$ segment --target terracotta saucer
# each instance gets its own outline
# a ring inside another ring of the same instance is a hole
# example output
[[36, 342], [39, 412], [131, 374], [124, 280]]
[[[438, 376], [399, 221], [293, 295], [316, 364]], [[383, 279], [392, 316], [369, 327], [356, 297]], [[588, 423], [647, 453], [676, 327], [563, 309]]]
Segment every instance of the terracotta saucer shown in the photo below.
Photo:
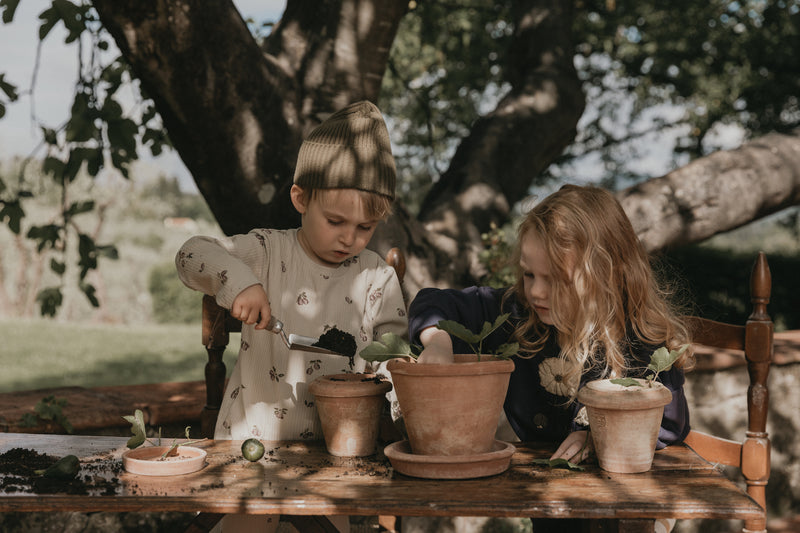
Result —
[[501, 473], [508, 469], [515, 447], [511, 444], [496, 439], [492, 451], [482, 454], [463, 456], [437, 456], [412, 454], [408, 440], [404, 440], [385, 446], [384, 453], [391, 463], [395, 471], [409, 476], [432, 479], [461, 479], [485, 477]]
[[179, 475], [194, 472], [203, 468], [207, 454], [204, 450], [190, 446], [179, 446], [177, 455], [161, 459], [161, 455], [170, 448], [166, 446], [145, 446], [124, 452], [122, 456], [123, 466], [126, 471], [135, 474], [157, 476]]

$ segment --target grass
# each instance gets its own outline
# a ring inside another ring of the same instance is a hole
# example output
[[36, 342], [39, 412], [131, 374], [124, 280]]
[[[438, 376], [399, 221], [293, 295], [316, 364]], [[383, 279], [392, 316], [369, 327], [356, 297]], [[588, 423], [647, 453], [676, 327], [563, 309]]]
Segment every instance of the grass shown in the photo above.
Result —
[[[200, 339], [200, 324], [153, 325], [97, 325], [78, 323], [64, 323], [40, 319], [30, 320], [0, 319], [0, 336], [3, 346], [0, 356], [0, 393], [63, 386], [82, 386], [86, 387], [202, 380], [207, 356]], [[232, 338], [225, 359], [229, 375], [235, 363], [238, 338]]]

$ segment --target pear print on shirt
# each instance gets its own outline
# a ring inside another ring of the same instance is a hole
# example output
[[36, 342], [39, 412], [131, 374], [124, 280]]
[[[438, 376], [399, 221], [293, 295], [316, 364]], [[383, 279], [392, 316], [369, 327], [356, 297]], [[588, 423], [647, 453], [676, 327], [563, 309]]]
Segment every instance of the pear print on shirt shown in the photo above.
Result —
[[298, 295], [297, 300], [297, 306], [306, 305], [309, 303], [308, 297], [305, 291], [303, 291]]

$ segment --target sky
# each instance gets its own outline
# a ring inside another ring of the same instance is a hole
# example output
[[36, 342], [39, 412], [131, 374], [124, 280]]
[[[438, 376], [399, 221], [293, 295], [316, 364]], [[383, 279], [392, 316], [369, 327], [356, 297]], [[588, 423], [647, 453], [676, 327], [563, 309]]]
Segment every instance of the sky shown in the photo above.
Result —
[[[38, 43], [39, 13], [47, 9], [51, 2], [47, 0], [21, 0], [12, 24], [0, 24], [0, 74], [5, 73], [5, 81], [16, 85], [21, 98], [7, 106], [5, 116], [0, 119], [0, 159], [7, 159], [14, 155], [29, 156], [41, 141], [38, 129], [32, 120], [33, 115], [50, 127], [58, 127], [68, 119], [77, 73], [77, 46], [64, 44], [66, 32], [62, 24], [57, 25], [46, 38], [42, 47], [36, 81], [32, 84]], [[244, 18], [252, 17], [256, 21], [279, 19], [285, 7], [286, 0], [233, 0]], [[154, 165], [164, 174], [177, 176], [185, 189], [196, 190], [187, 170], [176, 154], [172, 151], [155, 159], [146, 157], [147, 149], [140, 154], [150, 164]]]

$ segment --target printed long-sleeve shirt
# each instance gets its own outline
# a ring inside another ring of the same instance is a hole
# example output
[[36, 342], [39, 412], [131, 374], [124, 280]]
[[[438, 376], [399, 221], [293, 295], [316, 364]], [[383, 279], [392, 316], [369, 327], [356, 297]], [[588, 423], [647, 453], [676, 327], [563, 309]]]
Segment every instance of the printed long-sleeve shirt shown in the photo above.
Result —
[[[523, 441], [544, 439], [561, 442], [571, 431], [582, 428], [582, 421], [578, 417], [582, 405], [576, 401], [570, 402], [567, 384], [560, 378], [564, 370], [555, 331], [551, 331], [544, 348], [532, 358], [512, 357], [516, 367], [512, 373], [504, 406], [505, 415], [517, 436]], [[501, 310], [504, 290], [482, 287], [471, 287], [463, 290], [443, 289], [422, 289], [409, 306], [409, 334], [411, 342], [420, 344], [419, 335], [424, 328], [436, 325], [441, 319], [456, 320], [473, 331], [479, 331], [485, 321], [493, 321], [504, 312], [511, 312], [511, 320], [490, 335], [483, 343], [484, 351], [491, 351], [509, 340], [515, 324], [521, 319], [519, 305], [509, 300]], [[665, 408], [657, 444], [658, 449], [683, 440], [690, 429], [688, 406], [683, 390], [684, 376], [683, 370], [674, 366], [669, 370], [659, 374], [659, 380], [672, 392], [672, 401]], [[652, 352], [659, 346], [650, 346], [635, 342], [629, 342], [627, 360], [631, 377], [644, 377]], [[454, 353], [472, 353], [471, 347], [453, 336]], [[590, 370], [582, 375], [579, 387], [591, 380], [600, 378], [599, 373]]]
[[[333, 327], [354, 335], [358, 352], [385, 332], [406, 335], [407, 319], [401, 288], [394, 270], [372, 251], [366, 250], [336, 267], [326, 267], [315, 262], [305, 253], [297, 239], [297, 230], [258, 229], [246, 234], [223, 239], [193, 237], [184, 244], [176, 255], [176, 265], [180, 279], [189, 287], [215, 297], [218, 304], [230, 310], [234, 299], [245, 288], [260, 283], [268, 295], [272, 314], [281, 320], [288, 332], [316, 338]], [[352, 369], [347, 357], [289, 350], [276, 334], [243, 324], [238, 359], [226, 388], [215, 432], [216, 439], [322, 439], [321, 425], [308, 386], [316, 377], [327, 374], [365, 371], [366, 362], [356, 355]]]

